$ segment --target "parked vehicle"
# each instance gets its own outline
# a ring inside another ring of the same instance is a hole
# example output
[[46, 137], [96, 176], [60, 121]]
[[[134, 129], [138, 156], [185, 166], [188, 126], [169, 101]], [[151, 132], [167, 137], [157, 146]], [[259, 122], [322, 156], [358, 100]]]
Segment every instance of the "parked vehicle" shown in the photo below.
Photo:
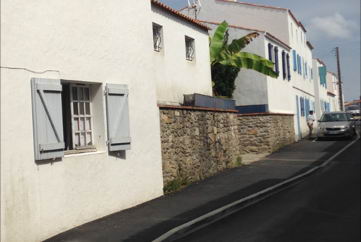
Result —
[[361, 104], [355, 104], [357, 105], [352, 105], [348, 106], [345, 108], [347, 112], [351, 113], [354, 116], [360, 116], [360, 114]]
[[355, 122], [353, 117], [352, 114], [345, 112], [328, 112], [323, 114], [320, 120], [318, 121], [319, 123], [317, 130], [317, 138], [334, 137], [346, 137], [351, 138], [356, 134], [355, 127]]

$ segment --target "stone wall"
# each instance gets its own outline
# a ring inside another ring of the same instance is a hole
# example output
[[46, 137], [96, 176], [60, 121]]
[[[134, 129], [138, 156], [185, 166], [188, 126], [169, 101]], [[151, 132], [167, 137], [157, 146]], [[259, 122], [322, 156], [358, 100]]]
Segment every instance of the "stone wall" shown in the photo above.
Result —
[[256, 153], [256, 154], [265, 153], [271, 153], [286, 145], [295, 142], [295, 136], [293, 122], [293, 115], [287, 114], [263, 113], [257, 114], [250, 114], [238, 115], [238, 133], [240, 141], [240, 147], [239, 147], [241, 154]]
[[200, 180], [217, 173], [225, 169], [236, 166], [241, 160], [242, 155], [252, 153], [256, 154], [273, 152], [283, 146], [294, 142], [293, 115], [275, 114], [255, 114], [239, 115], [233, 110], [223, 110], [203, 108], [172, 106], [160, 106], [161, 143], [162, 149], [163, 170], [164, 184], [176, 179], [185, 179], [189, 182]]

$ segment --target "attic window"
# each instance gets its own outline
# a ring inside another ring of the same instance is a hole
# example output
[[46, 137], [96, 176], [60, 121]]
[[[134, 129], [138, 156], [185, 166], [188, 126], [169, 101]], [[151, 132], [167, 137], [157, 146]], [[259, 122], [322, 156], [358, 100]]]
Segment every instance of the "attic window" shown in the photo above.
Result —
[[190, 61], [193, 61], [195, 56], [195, 45], [194, 41], [195, 42], [193, 38], [186, 36], [185, 35], [185, 39], [186, 55], [186, 59]]
[[162, 26], [155, 23], [153, 23], [153, 43], [154, 51], [160, 52], [163, 47], [163, 28]]

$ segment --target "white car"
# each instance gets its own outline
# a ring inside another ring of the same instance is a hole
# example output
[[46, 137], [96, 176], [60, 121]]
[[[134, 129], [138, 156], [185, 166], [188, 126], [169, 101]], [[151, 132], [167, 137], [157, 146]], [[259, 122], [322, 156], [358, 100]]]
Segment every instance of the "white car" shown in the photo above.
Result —
[[344, 112], [329, 112], [323, 114], [320, 120], [318, 120], [317, 137], [319, 139], [329, 137], [345, 137], [352, 138], [356, 133], [355, 126], [355, 122], [352, 115], [350, 113]]

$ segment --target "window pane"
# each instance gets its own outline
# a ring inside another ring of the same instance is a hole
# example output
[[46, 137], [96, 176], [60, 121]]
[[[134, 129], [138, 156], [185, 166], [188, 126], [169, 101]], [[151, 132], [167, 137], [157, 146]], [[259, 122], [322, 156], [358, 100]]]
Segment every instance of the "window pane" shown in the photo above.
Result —
[[86, 140], [87, 144], [85, 145], [92, 145], [91, 132], [87, 132], [86, 135]]
[[84, 88], [84, 96], [85, 100], [89, 100], [89, 88]]
[[78, 115], [78, 104], [79, 103], [75, 102], [73, 104], [73, 109], [74, 115]]
[[82, 102], [79, 103], [80, 109], [80, 114], [83, 115], [84, 113], [84, 103]]
[[85, 146], [85, 135], [86, 135], [83, 131], [80, 136], [80, 146]]
[[84, 122], [85, 121], [84, 118], [80, 118], [79, 126], [79, 130], [82, 131], [83, 131], [85, 127]]
[[73, 142], [74, 142], [74, 146], [76, 147], [80, 146], [80, 134], [78, 133], [74, 135], [75, 139]]
[[72, 91], [73, 100], [78, 100], [77, 89], [78, 88], [74, 87], [73, 86]]
[[84, 100], [83, 92], [83, 88], [78, 88], [79, 92], [79, 100]]
[[79, 119], [78, 118], [74, 118], [74, 122], [73, 126], [75, 130], [75, 131], [79, 131]]
[[90, 118], [86, 118], [85, 125], [85, 130], [91, 130], [91, 122]]
[[86, 113], [86, 114], [90, 115], [90, 103], [85, 103]]

